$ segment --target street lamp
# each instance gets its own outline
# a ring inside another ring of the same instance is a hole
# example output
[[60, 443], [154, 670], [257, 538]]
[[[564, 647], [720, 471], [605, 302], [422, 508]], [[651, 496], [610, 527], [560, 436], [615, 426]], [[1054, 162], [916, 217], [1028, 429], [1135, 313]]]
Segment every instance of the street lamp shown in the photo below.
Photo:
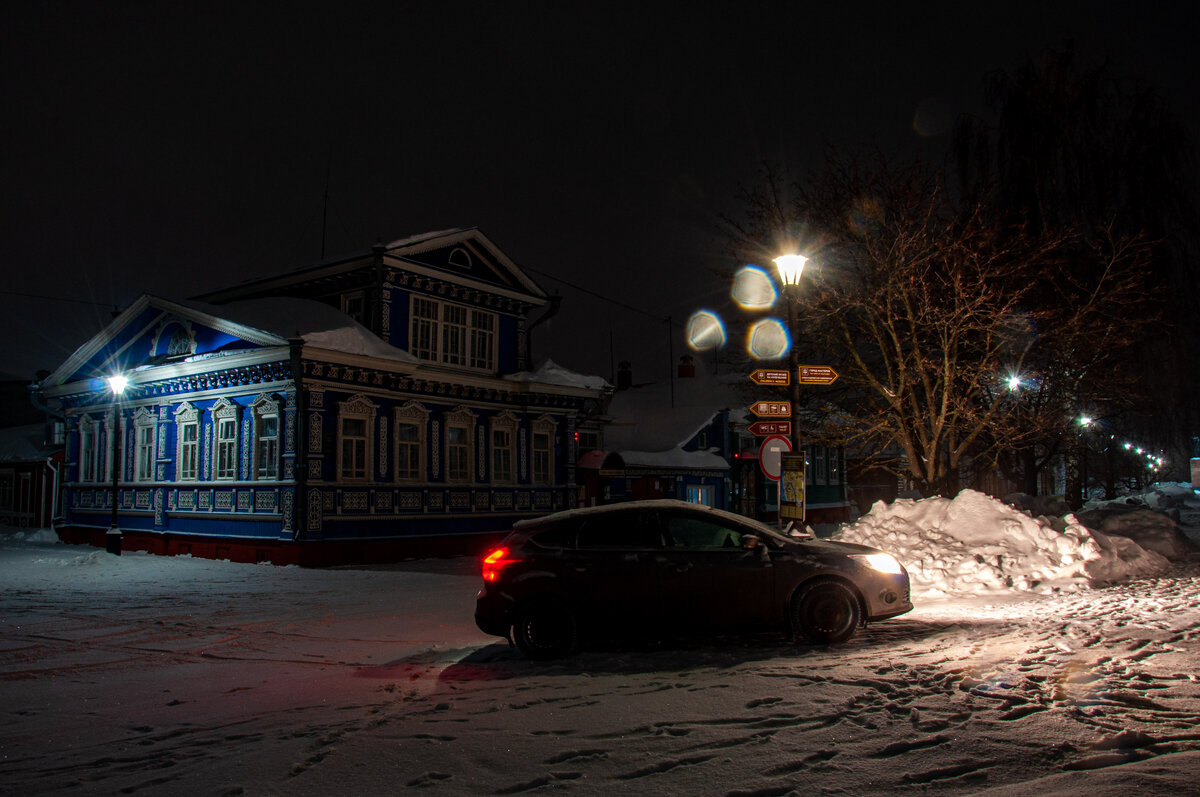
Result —
[[122, 534], [118, 525], [118, 506], [120, 469], [121, 399], [129, 381], [124, 375], [115, 374], [106, 379], [114, 397], [114, 426], [111, 433], [112, 475], [112, 506], [110, 527], [106, 535], [106, 552], [121, 556]]
[[774, 259], [786, 301], [788, 332], [792, 339], [789, 347], [791, 416], [791, 432], [793, 451], [798, 454], [805, 455], [800, 436], [799, 410], [800, 398], [799, 367], [799, 356], [795, 343], [797, 325], [796, 310], [800, 280], [803, 270], [808, 258], [794, 253], [788, 253]]

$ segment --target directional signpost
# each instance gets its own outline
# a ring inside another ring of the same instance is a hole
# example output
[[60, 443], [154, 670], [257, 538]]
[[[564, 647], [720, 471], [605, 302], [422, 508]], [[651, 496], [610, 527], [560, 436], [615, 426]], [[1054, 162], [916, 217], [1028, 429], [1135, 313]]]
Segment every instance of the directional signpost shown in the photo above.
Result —
[[800, 365], [798, 368], [798, 384], [803, 385], [829, 385], [838, 379], [838, 374], [832, 367], [824, 366]]
[[784, 370], [758, 369], [748, 376], [755, 384], [762, 385], [785, 386], [790, 385], [790, 371]]
[[759, 417], [772, 418], [790, 418], [792, 413], [790, 402], [784, 401], [759, 401], [749, 407], [750, 411], [755, 415]]
[[750, 433], [757, 436], [772, 436], [779, 435], [790, 436], [791, 432], [791, 421], [758, 421], [749, 424], [747, 428]]

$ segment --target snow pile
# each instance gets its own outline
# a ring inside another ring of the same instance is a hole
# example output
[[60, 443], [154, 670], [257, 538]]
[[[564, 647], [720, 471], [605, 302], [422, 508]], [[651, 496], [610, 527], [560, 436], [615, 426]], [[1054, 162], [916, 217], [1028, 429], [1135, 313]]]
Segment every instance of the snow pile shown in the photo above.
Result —
[[878, 501], [867, 515], [840, 530], [834, 539], [873, 546], [892, 553], [905, 565], [911, 576], [914, 595], [921, 597], [959, 596], [1077, 589], [1165, 571], [1171, 565], [1163, 555], [1147, 550], [1130, 539], [1091, 531], [1070, 515], [1061, 520], [1035, 518], [982, 493], [965, 489], [956, 498], [900, 499], [888, 505]]

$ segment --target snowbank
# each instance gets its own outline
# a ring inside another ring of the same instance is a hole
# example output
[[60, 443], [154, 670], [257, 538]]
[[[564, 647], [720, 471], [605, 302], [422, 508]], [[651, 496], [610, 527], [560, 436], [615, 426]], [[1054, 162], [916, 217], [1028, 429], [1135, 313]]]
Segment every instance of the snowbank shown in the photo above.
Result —
[[835, 539], [874, 546], [892, 553], [906, 566], [912, 579], [914, 596], [922, 597], [963, 596], [1076, 589], [1164, 572], [1171, 565], [1167, 558], [1129, 539], [1090, 530], [1070, 515], [1060, 520], [1035, 518], [982, 493], [965, 489], [956, 498], [900, 499], [888, 505], [878, 501], [863, 518], [837, 532]]

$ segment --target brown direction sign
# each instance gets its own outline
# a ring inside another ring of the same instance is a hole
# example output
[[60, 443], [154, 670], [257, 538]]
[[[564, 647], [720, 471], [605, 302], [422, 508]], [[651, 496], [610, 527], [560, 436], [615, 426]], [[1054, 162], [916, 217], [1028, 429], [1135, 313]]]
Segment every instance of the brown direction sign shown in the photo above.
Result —
[[831, 384], [838, 379], [838, 374], [832, 367], [821, 366], [802, 365], [798, 367], [798, 384], [803, 385], [827, 385]]
[[787, 401], [757, 401], [749, 407], [750, 411], [757, 416], [762, 417], [767, 417], [790, 418], [791, 414], [791, 403]]
[[748, 431], [752, 434], [758, 436], [768, 436], [779, 435], [790, 436], [791, 432], [791, 421], [758, 421], [748, 425]]
[[762, 385], [790, 385], [790, 372], [786, 370], [757, 369], [748, 376], [755, 384]]

